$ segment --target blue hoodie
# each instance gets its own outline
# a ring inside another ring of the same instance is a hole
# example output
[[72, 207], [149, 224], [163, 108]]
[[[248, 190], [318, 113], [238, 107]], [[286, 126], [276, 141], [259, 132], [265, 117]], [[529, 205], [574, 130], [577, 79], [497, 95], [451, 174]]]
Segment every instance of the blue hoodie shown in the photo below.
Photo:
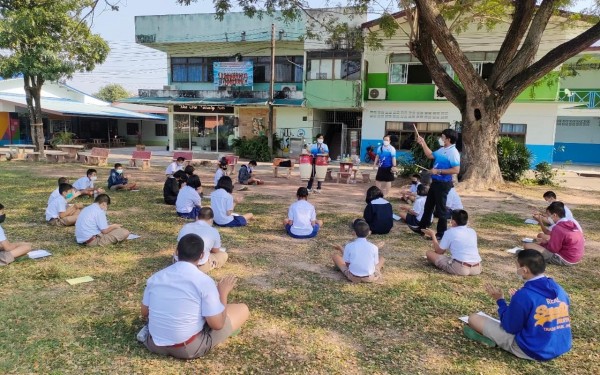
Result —
[[542, 361], [553, 359], [569, 351], [572, 345], [572, 339], [569, 312], [570, 300], [563, 288], [550, 278], [543, 276], [538, 279], [527, 281], [522, 288], [518, 290], [512, 298], [509, 306], [503, 298], [497, 301], [500, 320], [502, 328], [507, 332], [514, 335], [518, 346], [531, 358]]

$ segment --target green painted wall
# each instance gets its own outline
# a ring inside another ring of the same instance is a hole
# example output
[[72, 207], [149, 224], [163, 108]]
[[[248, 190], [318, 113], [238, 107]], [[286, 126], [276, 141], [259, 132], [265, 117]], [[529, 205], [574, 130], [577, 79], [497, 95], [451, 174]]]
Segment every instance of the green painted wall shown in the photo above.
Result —
[[332, 80], [308, 80], [305, 85], [304, 93], [306, 100], [306, 107], [311, 108], [331, 109], [338, 108], [360, 108], [361, 104], [360, 95], [360, 81]]

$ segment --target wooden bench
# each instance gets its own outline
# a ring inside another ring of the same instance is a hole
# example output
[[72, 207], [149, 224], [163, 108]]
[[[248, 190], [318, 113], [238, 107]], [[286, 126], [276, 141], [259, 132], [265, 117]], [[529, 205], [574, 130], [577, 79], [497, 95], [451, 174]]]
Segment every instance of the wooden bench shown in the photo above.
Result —
[[33, 161], [38, 163], [39, 159], [40, 152], [37, 152], [31, 151], [26, 153], [27, 160]]
[[[143, 170], [149, 169], [150, 167], [150, 163], [152, 152], [150, 151], [133, 151], [130, 161], [130, 167], [133, 168], [140, 168]], [[141, 163], [141, 165], [137, 164]]]
[[67, 160], [64, 158], [69, 155], [67, 152], [50, 150], [46, 150], [44, 153], [46, 158], [48, 162], [54, 163], [58, 163], [59, 162], [63, 163]]
[[104, 166], [107, 165], [107, 161], [109, 154], [109, 149], [93, 147], [91, 152], [79, 152], [78, 154], [80, 161], [90, 165]]
[[343, 171], [337, 171], [336, 178], [336, 183], [340, 183], [341, 180], [347, 184], [349, 184], [352, 178], [353, 172]]
[[278, 176], [278, 168], [281, 166], [279, 165], [282, 161], [286, 160], [290, 160], [292, 166], [288, 167], [280, 167], [282, 168], [287, 168], [287, 174], [284, 178], [290, 178], [294, 167], [294, 160], [288, 159], [278, 158], [274, 158], [272, 167], [273, 169], [273, 177], [277, 178]]
[[230, 175], [234, 175], [235, 171], [235, 168], [238, 162], [239, 158], [238, 156], [232, 155], [226, 155], [225, 157], [227, 161], [229, 169], [228, 167], [229, 176]]
[[193, 157], [193, 151], [174, 151], [172, 158], [172, 161], [176, 161], [179, 157], [183, 157], [185, 160], [186, 165], [190, 165], [192, 163]]
[[361, 172], [362, 178], [362, 182], [365, 183], [371, 183], [371, 173], [369, 172]]

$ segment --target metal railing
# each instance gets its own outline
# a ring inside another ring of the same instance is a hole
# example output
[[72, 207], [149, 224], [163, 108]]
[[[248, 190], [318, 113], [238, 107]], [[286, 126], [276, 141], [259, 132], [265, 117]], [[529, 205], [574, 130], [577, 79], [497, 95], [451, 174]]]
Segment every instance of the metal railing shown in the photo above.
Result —
[[600, 91], [590, 90], [575, 90], [563, 89], [559, 93], [558, 101], [564, 102], [577, 103], [583, 104], [590, 108], [600, 108]]

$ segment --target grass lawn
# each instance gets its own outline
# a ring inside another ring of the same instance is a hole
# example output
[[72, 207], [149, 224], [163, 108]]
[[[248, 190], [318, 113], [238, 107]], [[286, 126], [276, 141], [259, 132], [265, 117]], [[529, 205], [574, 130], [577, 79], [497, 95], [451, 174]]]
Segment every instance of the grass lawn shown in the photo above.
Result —
[[[229, 274], [238, 275], [238, 285], [230, 295], [230, 301], [248, 303], [252, 316], [239, 334], [203, 358], [187, 362], [152, 354], [134, 339], [141, 326], [139, 306], [147, 277], [170, 264], [176, 236], [184, 221], [175, 217], [174, 208], [162, 204], [162, 168], [133, 172], [135, 179], [143, 184], [141, 192], [113, 193], [108, 219], [143, 237], [113, 247], [85, 249], [74, 242], [74, 228], [53, 228], [44, 223], [45, 203], [59, 176], [67, 175], [72, 181], [86, 173], [84, 165], [54, 165], [12, 162], [0, 164], [0, 202], [6, 206], [7, 218], [3, 226], [10, 241], [24, 240], [34, 243], [34, 249], [49, 249], [54, 256], [36, 261], [25, 259], [0, 269], [0, 352], [0, 373], [86, 374], [90, 373], [139, 374], [489, 374], [600, 374], [600, 234], [600, 202], [596, 193], [560, 189], [555, 191], [568, 202], [578, 199], [585, 203], [572, 206], [574, 214], [586, 231], [587, 244], [585, 261], [571, 269], [549, 266], [546, 273], [556, 279], [570, 295], [574, 346], [569, 354], [545, 364], [522, 361], [499, 349], [491, 349], [463, 337], [459, 316], [480, 310], [496, 315], [495, 303], [484, 294], [483, 285], [491, 281], [506, 290], [519, 285], [512, 256], [503, 250], [518, 245], [521, 237], [535, 237], [537, 228], [523, 223], [534, 205], [542, 206], [542, 188], [513, 185], [495, 192], [465, 193], [462, 200], [478, 233], [484, 268], [482, 276], [466, 278], [451, 277], [426, 264], [423, 255], [431, 244], [398, 224], [388, 236], [372, 236], [373, 242], [386, 241], [380, 252], [387, 260], [382, 285], [352, 285], [333, 269], [330, 259], [331, 244], [342, 244], [352, 239], [348, 224], [362, 213], [367, 185], [326, 184], [324, 193], [311, 199], [325, 225], [316, 240], [294, 240], [284, 235], [281, 223], [300, 183], [297, 176], [290, 180], [267, 178], [267, 184], [242, 193], [246, 199], [235, 212], [252, 212], [259, 218], [243, 229], [219, 229], [231, 258], [224, 268], [210, 274], [217, 279]], [[64, 280], [89, 275], [95, 281], [70, 287]], [[212, 181], [211, 170], [200, 169], [201, 181]], [[109, 169], [99, 168], [99, 183], [103, 185]], [[77, 198], [88, 205], [90, 199]]]

